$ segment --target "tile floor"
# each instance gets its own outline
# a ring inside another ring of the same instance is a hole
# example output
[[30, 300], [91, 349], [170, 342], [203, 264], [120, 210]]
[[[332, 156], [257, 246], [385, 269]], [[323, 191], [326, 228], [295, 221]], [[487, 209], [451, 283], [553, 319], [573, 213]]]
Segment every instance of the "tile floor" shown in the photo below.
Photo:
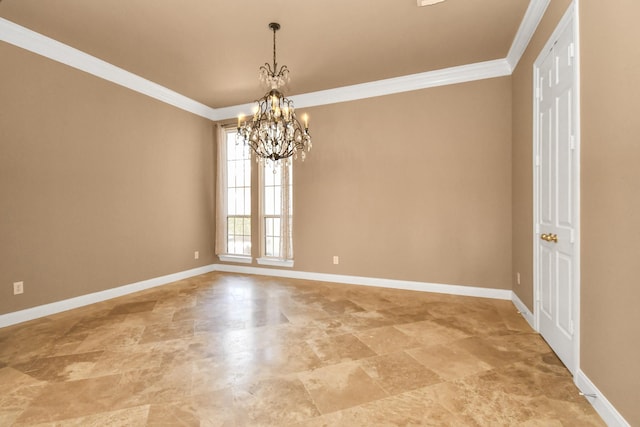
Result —
[[213, 273], [0, 330], [0, 426], [114, 426], [448, 426], [598, 426], [605, 425], [573, 384], [570, 375], [540, 336], [534, 333], [510, 302], [484, 299], [256, 276]]

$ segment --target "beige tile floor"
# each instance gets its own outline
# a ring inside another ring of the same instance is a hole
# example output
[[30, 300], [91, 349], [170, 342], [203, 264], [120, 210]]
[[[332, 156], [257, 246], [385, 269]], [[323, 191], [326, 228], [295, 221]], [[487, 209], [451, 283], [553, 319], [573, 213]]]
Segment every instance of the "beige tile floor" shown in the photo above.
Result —
[[0, 425], [97, 426], [260, 426], [600, 426], [604, 424], [585, 399], [579, 395], [568, 372], [540, 336], [532, 331], [510, 302], [494, 300], [256, 276], [211, 273], [146, 291], [0, 330]]

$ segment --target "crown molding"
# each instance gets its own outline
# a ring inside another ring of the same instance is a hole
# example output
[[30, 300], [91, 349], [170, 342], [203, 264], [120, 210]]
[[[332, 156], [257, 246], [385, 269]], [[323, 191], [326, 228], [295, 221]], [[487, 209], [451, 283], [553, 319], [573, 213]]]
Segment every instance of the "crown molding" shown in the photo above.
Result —
[[62, 43], [0, 17], [0, 40], [88, 73], [138, 92], [197, 115], [213, 120], [215, 112], [212, 108], [137, 75]]
[[[311, 107], [363, 99], [447, 85], [505, 76], [511, 74], [511, 68], [505, 59], [495, 60], [471, 64], [404, 76], [331, 89], [304, 94], [290, 96], [297, 108]], [[244, 104], [235, 106], [217, 109], [215, 115], [220, 120], [236, 117], [240, 114], [249, 115], [254, 104]]]
[[[441, 86], [510, 75], [517, 65], [545, 12], [550, 0], [531, 0], [506, 58], [454, 67], [320, 91], [291, 96], [297, 108], [303, 108], [357, 100]], [[250, 114], [253, 103], [243, 104], [215, 109], [109, 63], [10, 21], [0, 18], [0, 40], [130, 89], [186, 111], [214, 121], [230, 119], [242, 114]]]
[[536, 30], [551, 0], [531, 0], [529, 5], [508, 53], [506, 59], [513, 73]]
[[219, 121], [238, 117], [239, 115], [243, 115], [247, 116], [251, 114], [255, 106], [255, 102], [244, 104], [214, 109], [213, 120]]

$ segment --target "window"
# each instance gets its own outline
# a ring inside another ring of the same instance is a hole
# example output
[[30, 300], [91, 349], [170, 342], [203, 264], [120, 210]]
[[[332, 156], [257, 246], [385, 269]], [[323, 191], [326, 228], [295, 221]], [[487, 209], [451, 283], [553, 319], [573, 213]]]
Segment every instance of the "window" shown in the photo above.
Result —
[[[241, 141], [236, 143], [236, 130], [231, 128], [220, 128], [217, 160], [216, 213], [216, 254], [223, 261], [252, 263], [252, 247], [259, 247], [258, 264], [290, 267], [293, 266], [292, 233], [292, 223], [293, 205], [292, 200], [293, 184], [291, 159], [282, 160], [276, 164], [260, 162], [254, 182], [258, 182], [258, 207], [252, 210], [251, 203], [252, 183], [251, 152]], [[251, 231], [254, 221], [258, 226], [258, 236], [253, 236]]]
[[252, 244], [251, 225], [251, 158], [247, 148], [241, 143], [236, 143], [236, 131], [229, 129], [225, 129], [221, 134], [222, 143], [219, 149], [218, 194], [217, 198], [218, 208], [218, 216], [217, 231], [220, 235], [216, 245], [216, 251], [220, 256], [232, 255], [226, 258], [227, 261], [241, 261], [250, 262]]
[[261, 164], [260, 169], [260, 211], [261, 243], [261, 258], [257, 261], [262, 264], [266, 264], [287, 266], [293, 258], [292, 241], [292, 217], [293, 213], [292, 192], [292, 164], [291, 159], [282, 160], [277, 164]]

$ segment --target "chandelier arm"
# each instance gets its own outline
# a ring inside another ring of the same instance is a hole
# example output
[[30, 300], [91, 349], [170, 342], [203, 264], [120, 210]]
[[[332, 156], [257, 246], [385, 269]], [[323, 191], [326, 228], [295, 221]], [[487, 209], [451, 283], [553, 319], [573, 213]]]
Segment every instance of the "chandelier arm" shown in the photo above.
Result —
[[267, 75], [271, 76], [275, 74], [274, 70], [272, 70], [271, 65], [272, 64], [266, 63], [264, 65], [260, 67], [260, 71], [264, 71]]

